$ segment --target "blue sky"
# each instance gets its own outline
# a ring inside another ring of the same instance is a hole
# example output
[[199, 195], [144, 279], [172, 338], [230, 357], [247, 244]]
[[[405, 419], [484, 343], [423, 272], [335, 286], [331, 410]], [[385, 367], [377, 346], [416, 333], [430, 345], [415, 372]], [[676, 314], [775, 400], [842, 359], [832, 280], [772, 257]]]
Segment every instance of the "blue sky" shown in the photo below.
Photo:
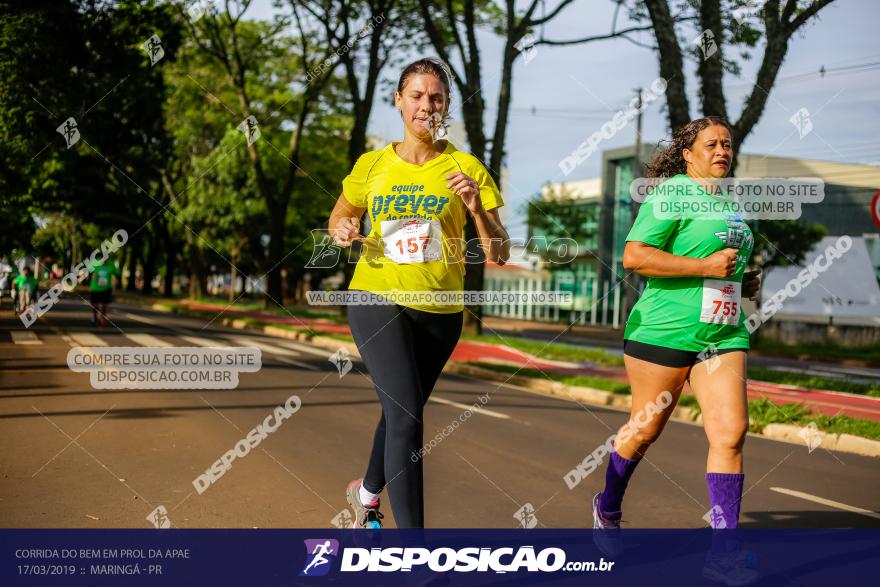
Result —
[[[880, 62], [880, 47], [877, 43], [876, 23], [880, 22], [880, 4], [875, 0], [836, 0], [794, 37], [763, 116], [740, 150], [745, 152], [848, 162], [880, 164], [880, 68], [855, 73], [831, 72], [822, 77], [818, 73], [821, 65], [828, 69]], [[656, 53], [620, 38], [571, 47], [538, 46], [536, 56], [526, 65], [520, 59], [514, 68], [512, 110], [506, 141], [509, 192], [505, 194], [509, 207], [511, 236], [525, 236], [524, 217], [519, 213], [522, 205], [547, 182], [564, 179], [558, 163], [630, 101], [635, 87], [648, 86], [659, 75]], [[566, 39], [610, 32], [614, 4], [609, 0], [577, 0], [544, 30], [549, 39]], [[494, 125], [502, 43], [490, 33], [479, 36], [482, 53], [485, 99], [492, 109], [486, 114], [487, 133], [491, 135]], [[736, 121], [759, 65], [760, 47], [754, 60], [743, 63], [743, 75], [724, 79], [730, 117]], [[368, 132], [398, 141], [402, 134], [399, 116], [386, 100], [376, 100]], [[643, 135], [648, 142], [665, 138], [666, 119], [662, 97], [646, 109], [643, 120]], [[814, 131], [801, 139], [789, 118], [802, 107], [810, 112]], [[567, 180], [598, 176], [601, 156], [597, 153], [580, 165]], [[634, 123], [600, 144], [600, 149], [622, 146], [634, 142]], [[697, 64], [691, 61], [686, 64], [692, 118], [699, 115], [696, 84], [693, 75]], [[270, 12], [270, 1], [256, 5], [251, 17], [266, 17]], [[640, 33], [633, 37], [647, 44], [652, 40], [651, 33]], [[453, 108], [462, 101], [459, 95], [453, 95]], [[385, 74], [396, 79], [397, 72], [388, 70]]]

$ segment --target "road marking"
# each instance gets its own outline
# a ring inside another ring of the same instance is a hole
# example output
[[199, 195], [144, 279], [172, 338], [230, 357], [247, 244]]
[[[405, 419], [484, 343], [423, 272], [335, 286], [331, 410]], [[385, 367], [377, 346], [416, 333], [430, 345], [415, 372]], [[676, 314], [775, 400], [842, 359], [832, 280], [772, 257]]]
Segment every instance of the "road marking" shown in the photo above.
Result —
[[130, 313], [123, 313], [124, 316], [130, 319], [151, 325], [157, 325], [157, 322], [155, 320], [145, 317], [140, 316]]
[[[321, 357], [329, 360], [329, 351], [306, 345], [287, 341], [279, 341], [278, 344], [284, 347]], [[342, 345], [341, 340], [339, 345]]]
[[278, 360], [287, 364], [293, 365], [302, 368], [310, 370], [320, 370], [319, 368], [313, 365], [308, 364], [297, 361], [284, 357], [278, 357]]
[[509, 415], [491, 410], [481, 407], [476, 407], [473, 405], [469, 405], [438, 397], [430, 397], [428, 401], [433, 401], [439, 403], [456, 407], [465, 410], [469, 410], [475, 413], [497, 418], [502, 419], [511, 419]]
[[76, 346], [89, 347], [93, 347], [98, 346], [102, 347], [109, 346], [108, 343], [96, 335], [89, 333], [70, 333], [70, 336], [76, 344]]
[[[286, 357], [297, 357], [302, 356], [298, 352], [263, 342], [259, 339], [246, 337], [231, 336], [230, 339], [242, 346], [251, 346], [256, 347], [263, 351], [273, 354], [280, 355]], [[283, 362], [290, 364], [295, 365], [308, 370], [320, 370], [316, 366], [294, 360], [288, 359]]]
[[13, 343], [25, 345], [40, 345], [44, 342], [37, 337], [36, 333], [29, 331], [10, 331], [10, 333]]
[[133, 342], [142, 346], [149, 347], [173, 347], [174, 345], [149, 334], [143, 333], [123, 333], [124, 336]]
[[205, 347], [226, 347], [231, 346], [228, 342], [222, 339], [210, 339], [194, 336], [187, 336], [181, 335], [180, 338], [195, 345]]
[[771, 491], [773, 491], [831, 507], [877, 519], [880, 519], [880, 514], [872, 511], [852, 506], [839, 502], [816, 496], [804, 492], [778, 487], [770, 487]]

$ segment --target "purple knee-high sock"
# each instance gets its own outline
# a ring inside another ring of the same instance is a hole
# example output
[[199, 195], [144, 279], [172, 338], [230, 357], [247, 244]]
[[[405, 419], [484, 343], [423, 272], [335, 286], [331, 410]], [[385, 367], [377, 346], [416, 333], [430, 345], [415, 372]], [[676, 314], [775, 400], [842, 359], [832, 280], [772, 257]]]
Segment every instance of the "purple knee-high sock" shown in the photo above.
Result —
[[706, 473], [706, 479], [709, 493], [711, 508], [711, 526], [716, 529], [725, 528], [737, 528], [744, 483], [744, 474], [722, 473]]
[[621, 511], [623, 497], [628, 483], [640, 459], [630, 460], [621, 456], [614, 450], [611, 454], [606, 471], [606, 480], [605, 487], [599, 498], [599, 508], [604, 515], [614, 515]]

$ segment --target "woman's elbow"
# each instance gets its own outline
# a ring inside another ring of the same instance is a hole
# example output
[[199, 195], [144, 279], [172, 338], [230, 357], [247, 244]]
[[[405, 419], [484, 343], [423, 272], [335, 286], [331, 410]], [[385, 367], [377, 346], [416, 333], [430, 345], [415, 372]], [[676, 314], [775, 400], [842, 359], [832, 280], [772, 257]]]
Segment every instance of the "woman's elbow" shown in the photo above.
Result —
[[638, 257], [639, 257], [638, 253], [631, 248], [632, 247], [627, 246], [624, 250], [622, 261], [623, 266], [624, 270], [633, 271], [638, 269], [640, 265]]

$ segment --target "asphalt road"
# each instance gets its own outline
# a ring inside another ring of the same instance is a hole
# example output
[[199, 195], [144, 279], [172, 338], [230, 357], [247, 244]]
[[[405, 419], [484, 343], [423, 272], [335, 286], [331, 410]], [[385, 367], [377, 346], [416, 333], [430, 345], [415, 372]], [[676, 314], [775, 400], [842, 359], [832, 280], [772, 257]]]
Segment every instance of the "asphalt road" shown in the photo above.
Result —
[[[0, 317], [0, 473], [0, 527], [149, 528], [148, 515], [162, 505], [174, 527], [329, 527], [346, 506], [344, 491], [349, 480], [362, 475], [380, 406], [361, 363], [342, 377], [325, 349], [225, 328], [204, 321], [114, 305], [111, 310], [112, 325], [100, 331], [88, 325], [89, 310], [82, 301], [62, 301], [28, 330], [6, 309]], [[529, 504], [539, 527], [591, 527], [589, 500], [602, 486], [604, 465], [570, 490], [562, 478], [626, 421], [625, 413], [542, 396], [513, 387], [446, 374], [440, 380], [425, 415], [426, 442], [458, 420], [458, 427], [435, 444], [426, 457], [426, 524], [432, 527], [520, 527], [516, 513]], [[880, 527], [880, 461], [868, 458], [749, 436], [746, 445], [746, 492], [741, 520], [744, 527]], [[236, 390], [95, 390], [87, 374], [71, 372], [65, 358], [73, 346], [259, 346], [264, 356], [259, 372], [242, 374]], [[623, 507], [629, 527], [701, 527], [709, 506], [704, 477], [706, 441], [701, 427], [672, 421], [635, 475]], [[301, 399], [302, 407], [200, 495], [192, 482], [293, 394]], [[484, 394], [489, 394], [484, 408], [461, 420], [462, 414]], [[391, 510], [385, 503], [386, 525], [394, 525]]]

